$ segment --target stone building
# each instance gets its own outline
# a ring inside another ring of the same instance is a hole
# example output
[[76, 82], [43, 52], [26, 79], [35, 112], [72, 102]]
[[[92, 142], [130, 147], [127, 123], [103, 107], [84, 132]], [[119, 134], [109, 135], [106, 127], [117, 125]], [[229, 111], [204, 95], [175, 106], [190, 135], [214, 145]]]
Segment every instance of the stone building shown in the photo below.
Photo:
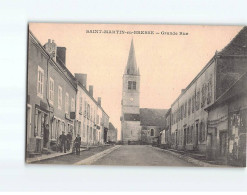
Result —
[[77, 74], [73, 76], [66, 66], [66, 48], [57, 46], [54, 41], [49, 40], [43, 47], [40, 43], [29, 30], [28, 49], [28, 65], [27, 77], [28, 81], [27, 88], [27, 112], [26, 125], [27, 129], [26, 138], [26, 151], [27, 157], [29, 157], [40, 154], [49, 150], [57, 150], [58, 139], [62, 132], [66, 134], [70, 132], [72, 133], [72, 138], [73, 140], [78, 132], [82, 138], [82, 144], [87, 145], [102, 144], [107, 142], [107, 132], [109, 128], [109, 117], [101, 106], [101, 98], [96, 101], [93, 96], [93, 86], [89, 86], [89, 90], [86, 89], [86, 76], [82, 74]]
[[164, 129], [160, 132], [160, 147], [163, 148], [170, 148], [171, 146], [171, 109], [168, 109], [165, 115], [165, 125]]
[[97, 102], [94, 98], [93, 95], [93, 86], [89, 84], [89, 90], [87, 90], [87, 74], [75, 73], [75, 77], [77, 81], [77, 87], [76, 120], [76, 127], [77, 131], [80, 135], [82, 140], [82, 145], [86, 145], [87, 146], [89, 145], [102, 144], [106, 142], [106, 140], [104, 140], [104, 134], [105, 128], [109, 129], [108, 128], [107, 124], [102, 123], [104, 117], [105, 119], [109, 121], [109, 117], [101, 106], [101, 98], [99, 97]]
[[49, 40], [43, 47], [40, 43], [29, 30], [28, 49], [28, 73], [27, 77], [28, 81], [27, 90], [27, 135], [26, 139], [27, 145], [27, 155], [31, 155], [36, 153], [40, 153], [49, 149], [56, 145], [58, 136], [64, 131], [66, 133], [70, 132], [74, 135], [75, 102], [76, 94], [76, 84], [73, 76], [66, 67], [65, 57], [66, 55], [66, 48], [57, 47], [54, 41]]
[[232, 165], [241, 166], [246, 167], [246, 143], [247, 121], [247, 73], [246, 73], [238, 80], [210, 106], [205, 109], [208, 111], [208, 121], [207, 144], [207, 158], [210, 160], [216, 160], [221, 161], [221, 163]]
[[228, 45], [221, 51], [216, 53], [206, 65], [185, 89], [181, 91], [181, 93], [171, 106], [171, 123], [172, 147], [178, 149], [193, 150], [197, 150], [201, 152], [206, 152], [207, 128], [208, 113], [204, 109], [210, 106], [235, 82], [241, 77], [241, 75], [247, 71], [247, 47], [246, 49], [247, 41], [247, 29], [245, 26]]
[[134, 142], [140, 142], [141, 138], [140, 115], [139, 101], [140, 97], [140, 78], [139, 69], [137, 66], [135, 55], [134, 45], [132, 39], [129, 53], [128, 60], [123, 77], [122, 94], [122, 99], [121, 103], [122, 107], [121, 116], [121, 128], [122, 140], [125, 144], [129, 142], [129, 141]]
[[141, 144], [151, 144], [158, 136], [162, 128], [164, 128], [165, 119], [164, 117], [167, 110], [165, 109], [160, 109], [140, 108], [139, 102], [140, 100], [140, 74], [139, 69], [136, 62], [134, 44], [132, 39], [127, 63], [123, 77], [122, 98], [122, 111], [120, 121], [121, 119], [121, 139], [124, 144], [130, 143]]
[[158, 139], [159, 139], [160, 133], [165, 127], [165, 117], [167, 110], [168, 109], [155, 109], [145, 108], [141, 108], [140, 111], [140, 118], [141, 124], [140, 122], [141, 128], [141, 143], [144, 144], [148, 144], [157, 143]]

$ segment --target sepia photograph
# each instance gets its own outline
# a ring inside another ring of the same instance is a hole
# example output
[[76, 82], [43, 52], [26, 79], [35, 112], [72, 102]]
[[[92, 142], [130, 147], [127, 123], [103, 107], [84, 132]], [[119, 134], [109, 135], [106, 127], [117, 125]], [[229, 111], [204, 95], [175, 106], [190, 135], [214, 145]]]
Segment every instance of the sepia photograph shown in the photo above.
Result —
[[246, 167], [247, 96], [247, 26], [192, 25], [130, 24], [94, 24], [72, 23], [32, 23], [28, 23], [27, 45], [26, 115], [26, 133], [25, 160], [27, 164], [68, 165], [138, 166], [199, 167]]

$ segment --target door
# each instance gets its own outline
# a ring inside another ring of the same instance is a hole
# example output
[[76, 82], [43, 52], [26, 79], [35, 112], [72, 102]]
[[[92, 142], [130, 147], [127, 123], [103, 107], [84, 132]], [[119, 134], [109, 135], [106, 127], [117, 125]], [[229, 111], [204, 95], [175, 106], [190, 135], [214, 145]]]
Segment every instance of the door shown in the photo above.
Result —
[[220, 132], [220, 156], [226, 156], [227, 148], [227, 133], [226, 132], [222, 132], [221, 134]]
[[187, 133], [186, 135], [186, 128], [184, 128], [184, 132], [183, 137], [184, 135], [184, 141], [183, 146], [184, 144], [184, 149], [186, 149], [186, 141], [187, 143], [186, 137]]
[[198, 146], [198, 125], [199, 127], [198, 123], [196, 123], [195, 134], [195, 147], [197, 150]]
[[31, 108], [29, 107], [27, 107], [27, 120], [26, 118], [27, 122], [26, 124], [27, 130], [27, 136], [28, 134], [27, 139], [29, 143], [29, 138], [31, 138]]

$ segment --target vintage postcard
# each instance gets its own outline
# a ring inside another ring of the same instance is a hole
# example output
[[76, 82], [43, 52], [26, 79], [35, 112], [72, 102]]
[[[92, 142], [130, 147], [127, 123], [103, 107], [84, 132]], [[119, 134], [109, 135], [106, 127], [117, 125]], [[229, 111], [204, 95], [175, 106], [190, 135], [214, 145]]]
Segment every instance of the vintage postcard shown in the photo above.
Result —
[[158, 25], [107, 24], [29, 23], [28, 34], [27, 83], [26, 123], [26, 163], [45, 164], [141, 166], [246, 167], [247, 98], [247, 27], [243, 26]]

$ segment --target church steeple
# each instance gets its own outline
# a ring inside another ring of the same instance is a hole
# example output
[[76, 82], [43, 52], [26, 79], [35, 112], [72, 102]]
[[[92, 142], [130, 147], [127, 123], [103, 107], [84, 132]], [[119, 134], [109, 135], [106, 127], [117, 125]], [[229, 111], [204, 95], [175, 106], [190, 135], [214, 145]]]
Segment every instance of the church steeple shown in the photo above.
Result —
[[135, 52], [133, 40], [132, 38], [130, 49], [129, 52], [128, 60], [125, 70], [125, 74], [130, 75], [139, 75], [139, 67], [138, 69], [135, 56]]

